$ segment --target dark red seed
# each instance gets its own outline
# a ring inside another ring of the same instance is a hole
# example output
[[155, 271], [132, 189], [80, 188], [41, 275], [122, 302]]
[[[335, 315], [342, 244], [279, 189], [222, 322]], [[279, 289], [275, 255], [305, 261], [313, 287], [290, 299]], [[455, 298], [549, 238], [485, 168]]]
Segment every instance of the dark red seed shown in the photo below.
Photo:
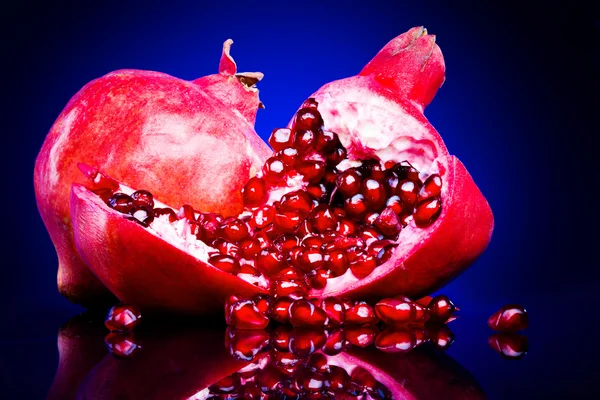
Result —
[[244, 274], [252, 276], [257, 277], [261, 275], [256, 268], [248, 264], [241, 264], [240, 267], [238, 274]]
[[350, 382], [350, 377], [345, 369], [336, 365], [332, 365], [328, 368], [330, 368], [329, 378], [330, 382], [330, 386], [331, 390], [338, 392], [343, 391], [347, 387]]
[[220, 235], [228, 241], [236, 243], [250, 236], [248, 225], [243, 221], [235, 217], [230, 217], [224, 220], [220, 228]]
[[281, 372], [277, 370], [274, 366], [269, 366], [259, 371], [256, 377], [256, 381], [258, 385], [263, 393], [273, 393], [281, 388], [284, 377]]
[[325, 373], [329, 373], [330, 370], [327, 357], [321, 353], [312, 353], [306, 363], [308, 369], [314, 372]]
[[411, 180], [406, 179], [399, 182], [398, 186], [396, 190], [396, 195], [398, 195], [404, 204], [409, 205], [407, 206], [412, 206], [416, 203], [418, 199], [419, 187], [415, 182]]
[[319, 182], [325, 175], [326, 171], [325, 164], [320, 161], [307, 160], [298, 162], [294, 165], [297, 172], [303, 175], [304, 181], [315, 184]]
[[288, 281], [303, 281], [305, 275], [300, 272], [300, 271], [293, 267], [287, 267], [279, 272], [276, 276], [277, 280]]
[[117, 358], [132, 358], [142, 349], [136, 337], [129, 333], [111, 332], [104, 339], [106, 347], [111, 354]]
[[290, 348], [295, 355], [302, 357], [306, 357], [323, 347], [327, 339], [327, 337], [323, 329], [307, 328], [294, 328], [290, 336]]
[[330, 355], [336, 355], [347, 349], [347, 342], [345, 339], [345, 335], [343, 330], [338, 328], [335, 328], [327, 330], [327, 338], [325, 343], [322, 349], [323, 353]]
[[271, 334], [271, 343], [274, 348], [280, 352], [290, 352], [289, 345], [289, 340], [291, 329], [288, 325], [279, 325]]
[[286, 167], [282, 160], [277, 157], [270, 157], [265, 163], [263, 167], [263, 173], [265, 181], [270, 183], [275, 184], [279, 183], [283, 181], [286, 175]]
[[418, 227], [426, 227], [432, 224], [437, 218], [440, 214], [442, 209], [441, 199], [437, 198], [431, 198], [433, 199], [428, 199], [421, 202], [416, 205], [413, 216], [415, 223]]
[[374, 223], [375, 227], [387, 238], [396, 239], [402, 228], [402, 227], [397, 215], [391, 207], [388, 207], [383, 210]]
[[294, 148], [289, 147], [291, 148], [286, 148], [280, 151], [275, 154], [287, 167], [293, 166], [295, 163], [298, 157], [298, 151]]
[[424, 181], [423, 185], [420, 190], [418, 196], [420, 201], [435, 197], [439, 197], [441, 194], [442, 182], [441, 177], [437, 174], [432, 174]]
[[446, 350], [453, 344], [454, 340], [454, 334], [447, 325], [442, 323], [436, 324], [431, 324], [427, 323], [426, 328], [427, 333], [426, 335], [431, 343], [438, 348], [442, 350]]
[[315, 147], [316, 151], [323, 155], [326, 155], [334, 151], [336, 147], [340, 144], [338, 136], [333, 132], [327, 131], [323, 131], [318, 137]]
[[224, 239], [218, 238], [212, 242], [211, 246], [217, 249], [221, 254], [229, 256], [235, 258], [240, 258], [242, 251], [240, 247], [234, 243], [228, 241]]
[[310, 278], [311, 280], [311, 286], [316, 289], [321, 289], [325, 287], [327, 283], [327, 281], [332, 275], [331, 271], [330, 271], [326, 269], [318, 269], [314, 271], [313, 272]]
[[283, 324], [289, 322], [289, 308], [293, 301], [291, 298], [285, 296], [281, 297], [277, 297], [274, 301], [271, 311], [271, 318], [276, 321]]
[[335, 166], [337, 165], [347, 157], [347, 152], [345, 148], [341, 146], [336, 148], [326, 156], [326, 160], [327, 164], [331, 166]]
[[354, 234], [358, 228], [358, 224], [354, 221], [348, 218], [340, 218], [339, 223], [336, 229], [336, 232], [343, 236], [346, 236]]
[[111, 208], [117, 211], [125, 214], [129, 214], [132, 209], [133, 205], [133, 199], [128, 195], [124, 193], [119, 192], [112, 195], [109, 199], [107, 204]]
[[315, 109], [318, 107], [318, 103], [315, 98], [312, 98], [312, 97], [305, 100], [302, 105], [301, 108], [311, 108]]
[[419, 173], [408, 161], [403, 161], [403, 162], [396, 164], [392, 169], [397, 175], [400, 180], [408, 179], [416, 182], [420, 181], [419, 177]]
[[301, 299], [292, 303], [289, 310], [290, 318], [290, 322], [293, 326], [300, 327], [317, 327], [324, 326], [327, 319], [327, 315], [321, 308], [317, 307], [312, 303], [305, 299]]
[[[264, 230], [263, 230], [256, 232], [254, 237], [257, 241], [261, 250], [271, 246], [272, 245], [272, 241]], [[273, 224], [269, 225], [273, 227]]]
[[490, 317], [488, 320], [488, 325], [491, 329], [502, 332], [515, 332], [528, 328], [528, 313], [523, 306], [515, 304], [509, 304], [504, 306]]
[[352, 326], [345, 328], [345, 335], [346, 339], [351, 345], [364, 348], [370, 346], [374, 342], [379, 330], [376, 326]]
[[239, 262], [234, 258], [230, 256], [219, 254], [209, 258], [209, 263], [214, 266], [225, 272], [236, 275], [239, 272], [240, 268]]
[[194, 221], [196, 220], [195, 211], [192, 206], [189, 205], [189, 204], [185, 204], [178, 210], [177, 214], [177, 218], [181, 220], [185, 218], [186, 219], [190, 221]]
[[379, 161], [377, 160], [372, 159], [368, 160], [364, 160], [359, 168], [365, 177], [372, 178], [379, 181], [384, 180], [385, 176], [385, 172], [383, 170]]
[[429, 319], [440, 322], [444, 322], [450, 318], [457, 309], [453, 303], [447, 296], [443, 295], [437, 295], [432, 299], [428, 305], [429, 313]]
[[109, 330], [114, 331], [130, 332], [136, 328], [140, 323], [142, 317], [140, 311], [136, 306], [123, 304], [117, 304], [110, 309], [105, 319], [105, 325]]
[[209, 386], [208, 388], [211, 393], [220, 394], [229, 394], [237, 392], [241, 386], [241, 382], [239, 374], [236, 373], [224, 378]]
[[272, 301], [272, 298], [268, 295], [264, 294], [260, 294], [256, 296], [255, 295], [254, 300], [255, 304], [258, 310], [262, 313], [266, 315], [268, 315]]
[[404, 209], [403, 203], [399, 196], [395, 195], [389, 197], [386, 203], [386, 207], [390, 208], [398, 215], [402, 214], [405, 210]]
[[274, 296], [277, 297], [289, 296], [294, 293], [301, 292], [305, 295], [308, 291], [308, 288], [303, 284], [302, 280], [281, 280], [277, 279], [273, 284], [271, 289]]
[[253, 211], [252, 217], [250, 221], [251, 224], [254, 228], [261, 229], [265, 227], [274, 221], [274, 208], [268, 205], [264, 205], [257, 208]]
[[155, 218], [158, 218], [164, 215], [167, 215], [168, 217], [169, 222], [175, 222], [177, 219], [177, 215], [173, 209], [169, 208], [155, 208], [153, 211]]
[[383, 235], [373, 228], [369, 227], [368, 227], [366, 228], [365, 228], [360, 232], [359, 237], [364, 241], [367, 246], [371, 245], [374, 241], [380, 240], [384, 238]]
[[390, 259], [393, 254], [395, 248], [398, 245], [392, 241], [388, 240], [380, 240], [371, 243], [368, 249], [368, 253], [373, 255], [376, 259], [377, 266], [381, 265]]
[[398, 175], [394, 172], [389, 170], [385, 172], [384, 185], [386, 189], [387, 193], [391, 195], [396, 193], [397, 187], [399, 183]]
[[375, 347], [380, 350], [387, 353], [405, 353], [415, 348], [417, 344], [415, 336], [410, 328], [401, 327], [399, 328], [389, 327], [377, 335], [375, 342]]
[[96, 189], [92, 190], [93, 193], [97, 195], [107, 204], [110, 198], [114, 193], [114, 190], [109, 188], [98, 188], [100, 189]]
[[299, 110], [296, 114], [295, 120], [293, 125], [296, 132], [304, 130], [311, 130], [317, 132], [321, 130], [323, 126], [323, 120], [321, 115], [319, 111], [315, 108], [303, 108]]
[[298, 266], [301, 270], [305, 272], [309, 272], [318, 269], [324, 268], [325, 264], [325, 257], [322, 251], [318, 249], [311, 248], [302, 250], [298, 257]]
[[330, 207], [325, 204], [321, 204], [312, 210], [308, 218], [311, 225], [315, 231], [319, 233], [323, 233], [335, 230], [337, 226], [338, 219], [333, 213]]
[[289, 212], [296, 211], [305, 216], [309, 213], [312, 207], [312, 199], [308, 193], [302, 190], [298, 190], [291, 192], [287, 193], [282, 196], [278, 208], [279, 210]]
[[313, 199], [320, 200], [322, 200], [326, 198], [327, 194], [327, 190], [325, 186], [321, 183], [316, 184], [308, 185], [306, 188], [307, 193], [311, 195]]
[[267, 198], [267, 192], [265, 183], [263, 179], [256, 177], [251, 177], [248, 181], [242, 190], [243, 199], [245, 207], [256, 207], [262, 205], [266, 202]]
[[503, 357], [507, 359], [522, 359], [527, 354], [528, 348], [528, 340], [526, 336], [515, 333], [499, 333], [491, 335], [488, 339], [488, 344]]
[[423, 320], [425, 316], [425, 309], [418, 304], [413, 302], [408, 298], [401, 296], [394, 298], [388, 298], [380, 300], [374, 307], [376, 315], [386, 324], [394, 326], [404, 325], [410, 323]]
[[343, 275], [347, 271], [348, 267], [348, 263], [345, 252], [342, 250], [333, 250], [327, 253], [326, 260], [326, 266], [332, 273], [334, 277]]
[[330, 326], [338, 326], [344, 323], [345, 319], [345, 311], [344, 304], [338, 299], [334, 297], [328, 297], [323, 299], [321, 303], [321, 307], [326, 314], [328, 318], [327, 324]]
[[380, 214], [376, 212], [369, 212], [365, 215], [364, 219], [364, 223], [368, 225], [373, 225], [379, 216]]
[[135, 206], [135, 204], [130, 213], [134, 220], [143, 226], [147, 227], [153, 222], [154, 218], [154, 214], [152, 209], [145, 206]]
[[365, 369], [358, 366], [353, 369], [351, 376], [351, 382], [355, 383], [360, 386], [361, 386], [363, 390], [370, 392], [374, 391], [378, 383], [378, 382], [372, 375], [372, 374]]
[[326, 242], [324, 238], [319, 236], [308, 236], [303, 239], [301, 245], [305, 248], [313, 248], [320, 249], [325, 243]]
[[241, 300], [231, 305], [229, 311], [229, 319], [228, 324], [239, 329], [250, 329], [254, 330], [259, 329], [265, 329], [269, 322], [269, 318], [263, 313], [261, 313], [252, 300]]
[[154, 208], [154, 203], [153, 196], [149, 191], [143, 190], [139, 190], [132, 193], [131, 197], [133, 200], [134, 206], [144, 206], [151, 209]]
[[346, 325], [375, 325], [379, 320], [372, 307], [364, 302], [359, 302], [350, 308], [346, 310], [346, 317], [345, 321]]
[[345, 200], [344, 209], [348, 215], [348, 216], [353, 217], [357, 219], [361, 219], [366, 214], [367, 210], [367, 202], [362, 194], [356, 194], [351, 197]]
[[263, 351], [269, 345], [269, 333], [263, 330], [246, 330], [236, 329], [232, 327], [228, 327], [226, 331], [226, 337], [225, 344], [231, 354], [235, 359], [248, 362], [250, 361], [254, 361], [257, 355]]
[[273, 242], [274, 247], [278, 250], [284, 255], [288, 254], [289, 251], [294, 247], [299, 245], [299, 239], [295, 235], [289, 234], [283, 234], [275, 239]]
[[282, 233], [294, 233], [299, 226], [303, 221], [303, 219], [298, 212], [294, 211], [293, 212], [277, 211], [275, 215], [274, 223], [278, 231]]
[[336, 181], [336, 185], [339, 191], [343, 196], [347, 198], [359, 193], [361, 186], [362, 180], [362, 176], [360, 172], [353, 168], [347, 170], [342, 172], [337, 176]]
[[310, 130], [297, 130], [295, 136], [294, 146], [298, 151], [299, 153], [303, 154], [309, 151], [313, 148], [316, 143], [317, 135], [314, 131]]
[[281, 253], [277, 249], [270, 247], [272, 248], [266, 248], [261, 250], [257, 257], [256, 262], [256, 267], [259, 271], [267, 276], [271, 276], [276, 274], [282, 270], [285, 266], [285, 262], [282, 257]]
[[291, 138], [291, 130], [286, 128], [278, 128], [273, 130], [271, 135], [269, 139], [269, 143], [274, 151], [279, 151], [284, 149], [290, 146], [292, 141]]

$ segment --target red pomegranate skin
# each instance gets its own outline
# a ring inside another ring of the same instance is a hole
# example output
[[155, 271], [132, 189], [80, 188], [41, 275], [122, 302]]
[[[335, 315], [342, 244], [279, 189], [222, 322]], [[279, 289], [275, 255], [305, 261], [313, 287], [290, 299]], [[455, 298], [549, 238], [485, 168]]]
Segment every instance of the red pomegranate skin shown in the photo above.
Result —
[[377, 158], [383, 163], [390, 160], [400, 161], [407, 160], [425, 177], [438, 172], [442, 180], [442, 212], [433, 224], [423, 229], [415, 227], [413, 222], [399, 234], [399, 245], [392, 258], [364, 279], [359, 280], [351, 276], [329, 279], [324, 289], [314, 290], [309, 294], [320, 297], [341, 296], [364, 300], [376, 300], [388, 296], [392, 297], [400, 293], [415, 299], [430, 294], [458, 276], [485, 250], [491, 239], [494, 222], [490, 206], [463, 164], [448, 151], [440, 135], [423, 114], [424, 109], [432, 100], [445, 78], [445, 64], [440, 48], [423, 27], [416, 27], [390, 41], [364, 68], [358, 75], [326, 84], [311, 96], [315, 98], [325, 123], [325, 129], [337, 133], [350, 159]]
[[57, 281], [59, 292], [72, 301], [86, 306], [103, 305], [114, 301], [114, 297], [88, 269], [75, 250], [69, 206], [69, 194], [72, 183], [87, 183], [78, 169], [77, 163], [82, 162], [98, 167], [115, 178], [152, 192], [157, 199], [178, 206], [187, 202], [205, 211], [219, 212], [225, 215], [237, 215], [243, 207], [240, 189], [259, 169], [271, 151], [253, 130], [257, 108], [263, 106], [253, 85], [263, 76], [259, 73], [235, 74], [236, 66], [229, 54], [230, 40], [225, 43], [219, 73], [191, 81], [187, 81], [159, 72], [136, 70], [121, 70], [112, 72], [87, 84], [70, 100], [48, 133], [35, 163], [34, 184], [38, 209], [57, 251], [59, 264]]

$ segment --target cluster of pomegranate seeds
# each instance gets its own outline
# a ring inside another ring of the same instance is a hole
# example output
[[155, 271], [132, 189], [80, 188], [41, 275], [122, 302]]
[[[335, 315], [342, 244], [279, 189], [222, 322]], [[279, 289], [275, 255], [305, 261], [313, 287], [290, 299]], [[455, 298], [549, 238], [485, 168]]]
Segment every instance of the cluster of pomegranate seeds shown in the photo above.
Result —
[[235, 295], [230, 296], [225, 305], [225, 317], [228, 325], [241, 329], [265, 329], [271, 320], [284, 324], [288, 323], [296, 327], [311, 327], [372, 326], [381, 324], [393, 327], [402, 327], [414, 325], [422, 325], [427, 321], [439, 323], [447, 323], [454, 319], [454, 312], [458, 310], [446, 295], [439, 295], [433, 298], [426, 307], [404, 296], [383, 299], [372, 306], [363, 301], [354, 301], [332, 297], [328, 297], [324, 299], [308, 298], [301, 294], [296, 294], [299, 283], [283, 281], [276, 288], [282, 293], [276, 293], [274, 297], [260, 294], [252, 300]]

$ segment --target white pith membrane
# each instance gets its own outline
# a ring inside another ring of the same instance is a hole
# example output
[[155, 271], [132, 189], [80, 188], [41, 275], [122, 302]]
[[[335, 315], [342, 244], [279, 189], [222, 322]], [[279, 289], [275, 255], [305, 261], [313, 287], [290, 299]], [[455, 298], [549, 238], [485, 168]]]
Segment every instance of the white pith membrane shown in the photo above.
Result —
[[[391, 396], [403, 396], [399, 398], [412, 398], [409, 392], [396, 380], [391, 376], [383, 371], [363, 361], [359, 358], [344, 352], [336, 355], [327, 355], [319, 351], [312, 354], [322, 354], [327, 360], [327, 365], [340, 367], [345, 370], [349, 378], [356, 368], [361, 368], [370, 373], [379, 384], [385, 387]], [[240, 389], [247, 384], [251, 384], [256, 381], [256, 377], [260, 370], [266, 369], [271, 361], [271, 357], [267, 352], [236, 372], [236, 374], [255, 371], [253, 375], [247, 379], [240, 377]], [[209, 386], [187, 398], [187, 400], [203, 400], [218, 394], [211, 391]], [[361, 392], [358, 396], [352, 397], [348, 394], [342, 391], [347, 398], [363, 398], [366, 392]], [[322, 390], [315, 389], [314, 392], [326, 391], [328, 389], [323, 386]], [[316, 388], [319, 384], [317, 381], [312, 381]], [[229, 378], [225, 376], [223, 379]]]

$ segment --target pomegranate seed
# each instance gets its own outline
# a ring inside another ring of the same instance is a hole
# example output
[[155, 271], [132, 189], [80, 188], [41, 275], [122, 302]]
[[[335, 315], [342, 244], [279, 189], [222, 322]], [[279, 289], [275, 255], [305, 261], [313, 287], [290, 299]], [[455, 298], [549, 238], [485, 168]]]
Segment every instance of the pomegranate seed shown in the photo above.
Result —
[[385, 171], [384, 185], [388, 194], [394, 194], [396, 193], [399, 182], [399, 181], [398, 177], [396, 173], [392, 171]]
[[300, 215], [296, 212], [287, 212], [278, 210], [275, 215], [274, 224], [279, 232], [284, 233], [294, 233], [303, 221]]
[[284, 281], [303, 281], [304, 277], [305, 276], [296, 269], [297, 268], [292, 267], [288, 267], [279, 272], [276, 276], [277, 279]]
[[275, 299], [272, 307], [271, 314], [271, 318], [276, 321], [280, 323], [285, 323], [289, 322], [289, 309], [293, 301], [293, 300], [288, 297], [284, 296], [283, 297], [279, 297]]
[[339, 144], [339, 137], [333, 132], [327, 131], [323, 131], [318, 137], [315, 147], [316, 151], [323, 155], [326, 155], [334, 151]]
[[254, 210], [252, 215], [251, 222], [254, 228], [261, 229], [265, 227], [274, 221], [274, 207], [267, 205], [259, 207]]
[[230, 306], [228, 324], [239, 329], [265, 329], [269, 322], [269, 318], [263, 313], [261, 313], [252, 300], [240, 300]]
[[427, 336], [432, 344], [442, 350], [446, 350], [453, 344], [454, 340], [454, 334], [447, 325], [443, 324], [437, 324], [433, 325], [429, 324], [426, 326], [427, 330]]
[[298, 266], [301, 270], [305, 272], [309, 272], [313, 270], [324, 268], [325, 264], [325, 258], [323, 253], [317, 249], [312, 248], [308, 249], [304, 249], [299, 255], [298, 260]]
[[240, 241], [240, 246], [242, 253], [243, 258], [248, 260], [252, 259], [258, 255], [261, 249], [259, 241], [256, 239], [248, 238]]
[[367, 304], [363, 302], [360, 302], [346, 310], [346, 316], [345, 323], [348, 325], [375, 325], [379, 320], [372, 307]]
[[330, 382], [330, 386], [331, 390], [336, 391], [343, 391], [347, 387], [350, 382], [350, 377], [344, 368], [336, 365], [332, 365], [328, 368], [330, 368], [329, 378]]
[[92, 190], [93, 193], [97, 195], [98, 195], [107, 205], [110, 198], [114, 194], [114, 190], [113, 189], [105, 188], [98, 188], [100, 189], [96, 189]]
[[365, 177], [369, 177], [376, 180], [381, 181], [385, 179], [385, 173], [381, 166], [380, 162], [377, 160], [372, 159], [368, 160], [364, 160], [362, 164], [359, 168], [363, 173]]
[[413, 216], [415, 223], [418, 227], [426, 227], [432, 224], [437, 218], [440, 215], [442, 207], [441, 200], [438, 198], [434, 198], [425, 200], [417, 204]]
[[492, 335], [488, 338], [488, 344], [503, 357], [507, 359], [522, 359], [527, 354], [528, 348], [528, 340], [526, 336], [514, 333], [500, 333]]
[[271, 289], [275, 297], [280, 297], [289, 296], [295, 293], [300, 292], [305, 295], [308, 291], [307, 287], [303, 284], [301, 280], [277, 280]]
[[129, 195], [122, 193], [116, 193], [110, 197], [108, 201], [108, 206], [113, 209], [117, 211], [125, 214], [129, 214], [132, 209], [133, 205], [133, 199]]
[[339, 299], [332, 297], [328, 297], [323, 299], [321, 303], [321, 307], [327, 316], [328, 318], [328, 325], [339, 326], [344, 322], [345, 318], [345, 310], [344, 305]]
[[250, 234], [248, 226], [245, 222], [235, 217], [230, 217], [224, 220], [220, 228], [220, 235], [227, 240], [236, 243], [243, 239], [247, 238]]
[[169, 208], [155, 208], [153, 211], [155, 218], [158, 218], [164, 215], [167, 215], [168, 217], [169, 222], [175, 222], [177, 219], [177, 215], [173, 209]]
[[425, 315], [425, 311], [423, 307], [402, 296], [384, 299], [378, 302], [375, 306], [375, 314], [385, 323], [394, 326], [405, 324], [422, 320]]
[[374, 391], [378, 383], [378, 382], [372, 375], [372, 374], [365, 369], [358, 366], [353, 369], [351, 376], [351, 382], [355, 383], [363, 388], [362, 389], [369, 392]]
[[245, 207], [256, 207], [261, 205], [265, 203], [268, 196], [265, 183], [263, 179], [258, 177], [250, 178], [242, 190], [243, 200]]
[[331, 166], [335, 166], [337, 165], [347, 157], [347, 152], [345, 148], [340, 146], [336, 148], [326, 156], [326, 160], [327, 164]]
[[400, 182], [399, 183], [397, 188], [396, 193], [399, 196], [403, 203], [409, 206], [413, 206], [418, 200], [419, 187], [414, 181], [405, 179]]
[[289, 308], [290, 322], [293, 326], [300, 327], [319, 327], [324, 325], [327, 319], [327, 315], [321, 308], [317, 307], [312, 303], [304, 298], [300, 300], [296, 300]]
[[254, 301], [257, 308], [260, 312], [266, 315], [268, 315], [272, 301], [271, 297], [268, 295], [264, 294], [260, 294], [256, 296], [255, 295]]
[[376, 326], [363, 326], [361, 327], [349, 327], [345, 329], [345, 333], [346, 339], [351, 345], [364, 348], [370, 346], [374, 342], [379, 330]]
[[362, 240], [364, 240], [365, 244], [368, 246], [372, 244], [374, 242], [383, 239], [383, 236], [373, 228], [367, 227], [362, 230], [359, 235]]
[[311, 195], [313, 199], [320, 200], [324, 200], [327, 196], [327, 190], [326, 188], [323, 184], [320, 183], [316, 184], [308, 185], [306, 188], [307, 193]]
[[248, 264], [241, 264], [240, 267], [238, 274], [246, 274], [252, 276], [257, 277], [261, 275], [256, 268]]
[[326, 262], [326, 266], [332, 273], [334, 277], [343, 275], [347, 271], [348, 267], [348, 262], [344, 250], [333, 250], [329, 251], [325, 258]]
[[409, 328], [392, 328], [390, 327], [381, 332], [377, 337], [375, 341], [375, 347], [378, 349], [387, 353], [404, 353], [409, 351], [416, 347], [417, 343], [415, 337]]
[[326, 242], [324, 238], [319, 236], [306, 236], [302, 241], [302, 247], [307, 248], [311, 248], [320, 249]]
[[374, 223], [374, 224], [379, 230], [383, 235], [389, 238], [396, 239], [401, 230], [402, 227], [397, 215], [391, 207], [388, 207], [383, 210]]
[[349, 267], [355, 277], [362, 279], [366, 277], [371, 274], [377, 265], [375, 257], [369, 254], [364, 253], [356, 259], [349, 263]]
[[362, 177], [361, 173], [357, 169], [351, 168], [339, 174], [336, 180], [336, 185], [339, 191], [343, 196], [347, 198], [359, 193], [361, 187]]
[[394, 249], [397, 245], [393, 241], [389, 240], [378, 240], [371, 243], [368, 248], [368, 253], [375, 256], [377, 265], [378, 266], [382, 264], [388, 260], [392, 256]]
[[111, 331], [118, 331], [129, 332], [135, 329], [141, 323], [141, 314], [139, 309], [133, 305], [117, 304], [110, 309], [105, 319], [105, 326]]
[[256, 381], [258, 385], [263, 393], [269, 393], [274, 392], [281, 388], [282, 382], [284, 380], [284, 376], [278, 370], [273, 367], [266, 367], [258, 372], [256, 377]]
[[514, 304], [509, 304], [504, 306], [490, 317], [488, 321], [488, 325], [491, 329], [502, 332], [515, 332], [528, 328], [528, 315], [526, 310], [522, 306]]
[[362, 194], [356, 194], [351, 197], [345, 200], [344, 209], [348, 215], [355, 218], [360, 219], [366, 214], [367, 210], [367, 202]]
[[346, 236], [354, 234], [358, 228], [358, 226], [356, 222], [348, 218], [340, 218], [339, 223], [336, 229], [336, 232], [343, 236]]
[[294, 124], [294, 128], [296, 131], [307, 130], [311, 130], [317, 132], [321, 130], [323, 125], [323, 120], [321, 115], [319, 111], [315, 108], [303, 108], [298, 111], [295, 118]]
[[230, 256], [226, 255], [218, 254], [220, 255], [213, 256], [209, 258], [209, 263], [214, 266], [225, 272], [236, 275], [240, 269], [240, 265], [238, 261], [234, 258]]
[[226, 346], [229, 350], [230, 354], [237, 360], [249, 362], [254, 360], [258, 354], [264, 350], [269, 343], [269, 333], [263, 330], [241, 330], [229, 327], [226, 331]]
[[403, 162], [396, 164], [392, 169], [397, 175], [399, 179], [403, 180], [406, 179], [411, 180], [415, 182], [419, 182], [420, 181], [419, 177], [419, 173], [411, 164], [404, 160]]
[[284, 163], [279, 158], [275, 157], [270, 157], [265, 163], [263, 167], [264, 180], [270, 183], [275, 184], [282, 182], [285, 177], [286, 173], [286, 167]]
[[312, 207], [312, 200], [310, 196], [307, 192], [300, 190], [287, 193], [282, 196], [280, 202], [278, 209], [282, 211], [291, 212], [296, 211], [305, 216], [309, 213]]
[[317, 135], [314, 131], [310, 130], [296, 130], [294, 145], [298, 152], [302, 154], [306, 153], [312, 149], [316, 143], [317, 139]]
[[319, 161], [307, 160], [305, 161], [297, 162], [295, 166], [296, 171], [302, 175], [305, 181], [314, 184], [319, 182], [325, 175], [326, 171], [324, 162]]
[[303, 392], [312, 393], [319, 396], [322, 394], [319, 392], [326, 390], [329, 385], [329, 381], [324, 374], [307, 370], [303, 370], [295, 379], [295, 383], [300, 390], [298, 392]]
[[438, 295], [433, 298], [430, 302], [427, 308], [429, 309], [429, 318], [435, 321], [444, 322], [450, 318], [457, 309], [453, 303], [447, 296], [443, 295]]
[[285, 149], [291, 145], [291, 130], [286, 128], [278, 128], [274, 129], [269, 139], [269, 143], [274, 151], [279, 151]]
[[330, 369], [328, 364], [328, 360], [326, 356], [320, 353], [312, 353], [306, 363], [308, 369], [314, 372], [325, 373], [329, 373]]
[[311, 286], [316, 289], [321, 289], [325, 287], [327, 283], [327, 281], [332, 275], [331, 271], [330, 271], [326, 269], [320, 269], [313, 271], [313, 272], [311, 276]]
[[364, 218], [364, 220], [365, 224], [369, 225], [373, 225], [379, 216], [380, 214], [376, 212], [368, 212]]
[[294, 148], [289, 147], [282, 150], [274, 154], [288, 167], [294, 165], [298, 157], [298, 151]]
[[291, 329], [290, 327], [285, 325], [281, 325], [276, 328], [271, 334], [271, 343], [273, 347], [277, 350], [281, 352], [290, 352], [289, 345], [289, 341]]
[[154, 220], [154, 216], [152, 208], [149, 208], [145, 206], [134, 206], [130, 212], [134, 220], [144, 227], [148, 227]]
[[316, 109], [318, 107], [318, 103], [315, 99], [311, 97], [304, 101], [301, 107], [302, 108], [312, 108]]
[[361, 192], [367, 201], [368, 205], [371, 210], [378, 211], [382, 209], [385, 204], [387, 195], [384, 185], [380, 182], [372, 178], [368, 178], [362, 183]]
[[304, 249], [302, 247], [298, 246], [294, 246], [293, 248], [289, 250], [288, 259], [288, 260], [293, 266], [297, 267], [299, 264], [299, 258], [301, 254]]
[[398, 215], [399, 215], [404, 212], [403, 202], [402, 201], [399, 196], [395, 195], [389, 197], [386, 203], [386, 207], [391, 209]]
[[241, 386], [241, 382], [239, 374], [236, 373], [224, 378], [209, 386], [208, 388], [211, 393], [224, 395], [227, 394], [232, 394], [238, 391]]
[[302, 357], [306, 357], [323, 347], [327, 339], [327, 337], [322, 329], [306, 328], [295, 328], [290, 335], [290, 348], [295, 355]]
[[149, 191], [143, 190], [139, 190], [132, 193], [131, 197], [133, 201], [134, 206], [144, 206], [150, 209], [154, 208], [154, 203], [153, 196]]
[[262, 249], [258, 255], [256, 261], [256, 267], [259, 271], [267, 276], [271, 276], [276, 274], [282, 270], [285, 266], [285, 263], [282, 257], [281, 253], [274, 248], [268, 247], [269, 248]]
[[130, 358], [134, 356], [142, 349], [135, 337], [128, 333], [112, 332], [105, 336], [104, 342], [107, 348], [110, 353], [117, 358]]
[[195, 211], [192, 206], [188, 205], [189, 204], [185, 204], [178, 210], [177, 214], [177, 218], [180, 220], [185, 218], [186, 219], [190, 221], [196, 221]]
[[345, 350], [346, 350], [347, 344], [345, 337], [344, 331], [338, 328], [332, 330], [328, 330], [326, 342], [322, 349], [323, 353], [330, 355], [335, 355], [340, 353]]
[[275, 239], [273, 242], [274, 247], [284, 255], [288, 254], [290, 250], [294, 247], [299, 245], [299, 239], [295, 235], [289, 234], [283, 234]]
[[235, 244], [223, 239], [219, 238], [212, 242], [211, 246], [217, 249], [221, 254], [229, 256], [233, 258], [239, 258], [242, 251], [240, 247]]
[[432, 174], [424, 181], [423, 185], [420, 190], [418, 196], [420, 201], [435, 197], [439, 197], [441, 194], [442, 182], [441, 177], [437, 174]]
[[322, 203], [313, 210], [312, 210], [308, 218], [314, 230], [319, 233], [326, 233], [324, 232], [335, 230], [337, 226], [337, 217], [333, 213], [330, 207]]

